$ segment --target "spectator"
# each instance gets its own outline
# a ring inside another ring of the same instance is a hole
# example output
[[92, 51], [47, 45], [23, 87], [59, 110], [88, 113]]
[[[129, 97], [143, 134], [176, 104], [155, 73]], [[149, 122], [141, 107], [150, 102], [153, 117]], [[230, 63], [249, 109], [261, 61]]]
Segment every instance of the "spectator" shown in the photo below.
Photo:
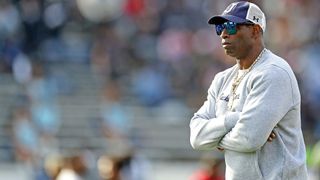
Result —
[[222, 169], [223, 159], [222, 159], [211, 157], [207, 154], [205, 154], [201, 157], [200, 161], [202, 166], [198, 171], [194, 172], [190, 178], [190, 180], [224, 180], [224, 177]]
[[85, 172], [86, 174], [87, 168], [85, 162], [82, 156], [80, 155], [71, 155], [73, 156], [65, 157], [64, 158], [62, 168], [56, 179], [57, 180], [84, 180]]
[[13, 134], [16, 160], [27, 164], [34, 165], [37, 163], [38, 158], [39, 136], [36, 128], [32, 122], [29, 110], [25, 107], [19, 107], [14, 110], [13, 115]]

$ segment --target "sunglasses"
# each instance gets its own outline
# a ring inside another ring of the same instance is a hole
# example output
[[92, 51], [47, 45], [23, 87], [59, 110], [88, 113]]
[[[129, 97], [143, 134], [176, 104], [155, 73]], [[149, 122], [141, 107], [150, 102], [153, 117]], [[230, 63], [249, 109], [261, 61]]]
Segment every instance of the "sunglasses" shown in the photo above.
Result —
[[249, 22], [241, 23], [237, 23], [229, 21], [227, 21], [221, 24], [216, 24], [215, 27], [217, 35], [221, 35], [224, 29], [226, 29], [226, 31], [228, 35], [232, 35], [236, 34], [237, 30], [237, 24], [238, 26], [241, 25], [254, 25], [254, 23]]

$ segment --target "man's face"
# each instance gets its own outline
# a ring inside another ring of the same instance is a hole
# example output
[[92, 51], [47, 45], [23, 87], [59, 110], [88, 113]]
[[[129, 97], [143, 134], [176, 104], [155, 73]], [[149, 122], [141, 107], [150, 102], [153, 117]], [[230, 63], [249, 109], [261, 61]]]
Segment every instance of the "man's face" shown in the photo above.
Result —
[[[254, 41], [252, 30], [253, 25], [247, 24], [235, 24], [234, 28], [224, 28], [221, 33], [220, 36], [222, 39], [222, 47], [225, 49], [225, 53], [230, 56], [239, 59], [245, 58], [250, 49], [252, 48]], [[230, 22], [228, 23], [227, 21], [226, 25], [230, 24]]]

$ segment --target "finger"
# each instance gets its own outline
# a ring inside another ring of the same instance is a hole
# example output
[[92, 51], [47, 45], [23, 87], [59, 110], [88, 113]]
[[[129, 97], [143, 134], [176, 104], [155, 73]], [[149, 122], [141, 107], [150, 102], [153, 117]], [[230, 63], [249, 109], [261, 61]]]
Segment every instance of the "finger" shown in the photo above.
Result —
[[273, 131], [270, 136], [273, 140], [276, 136], [276, 135]]
[[217, 148], [219, 151], [223, 151], [224, 149], [220, 147], [218, 147]]
[[271, 142], [273, 140], [270, 136], [267, 141]]

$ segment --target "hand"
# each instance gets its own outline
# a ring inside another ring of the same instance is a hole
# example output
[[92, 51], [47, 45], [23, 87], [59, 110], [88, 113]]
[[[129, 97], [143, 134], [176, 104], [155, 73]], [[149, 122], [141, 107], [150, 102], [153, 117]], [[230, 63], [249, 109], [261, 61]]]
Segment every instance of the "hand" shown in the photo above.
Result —
[[216, 148], [220, 151], [224, 151], [224, 148], [218, 147]]
[[272, 142], [272, 140], [276, 138], [276, 133], [275, 135], [274, 131], [272, 131], [267, 140], [268, 142]]

